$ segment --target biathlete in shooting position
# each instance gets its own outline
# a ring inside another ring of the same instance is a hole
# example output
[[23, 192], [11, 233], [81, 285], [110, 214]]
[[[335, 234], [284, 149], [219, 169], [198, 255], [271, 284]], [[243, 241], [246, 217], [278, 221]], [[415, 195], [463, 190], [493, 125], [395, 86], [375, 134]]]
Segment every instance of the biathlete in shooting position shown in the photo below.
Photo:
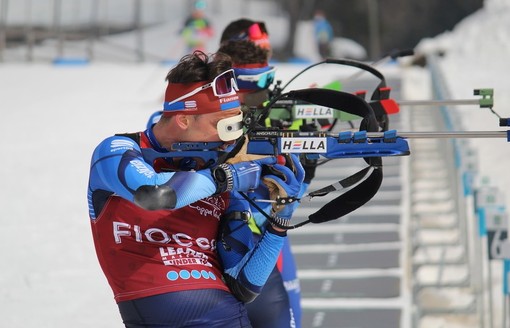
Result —
[[[286, 230], [268, 224], [255, 244], [246, 220], [251, 216], [249, 203], [239, 193], [244, 192], [270, 196], [274, 199], [280, 194], [298, 196], [304, 173], [297, 157], [288, 156], [286, 165], [278, 164], [274, 156], [258, 156], [242, 162], [235, 157], [224, 163], [206, 161], [180, 154], [175, 147], [184, 143], [215, 145], [214, 150], [223, 150], [242, 135], [242, 116], [235, 76], [231, 66], [230, 58], [219, 53], [210, 57], [200, 51], [186, 56], [168, 73], [163, 114], [158, 122], [145, 131], [111, 136], [102, 141], [93, 152], [88, 187], [88, 202], [92, 233], [98, 260], [112, 290], [125, 327], [251, 327], [245, 305], [256, 298], [273, 269], [286, 238]], [[281, 222], [289, 221], [294, 207], [281, 205], [273, 207], [271, 214]]]

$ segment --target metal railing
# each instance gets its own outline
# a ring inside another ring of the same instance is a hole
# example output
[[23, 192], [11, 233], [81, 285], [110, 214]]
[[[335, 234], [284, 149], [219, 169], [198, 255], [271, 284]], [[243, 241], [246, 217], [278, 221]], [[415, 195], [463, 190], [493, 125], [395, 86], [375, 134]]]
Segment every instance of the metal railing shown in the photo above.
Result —
[[[0, 62], [13, 61], [71, 61], [82, 63], [99, 59], [102, 53], [98, 46], [106, 47], [109, 52], [117, 52], [122, 55], [110, 56], [116, 62], [119, 58], [137, 62], [153, 61], [160, 62], [166, 60], [165, 56], [152, 51], [146, 43], [147, 29], [152, 27], [170, 22], [178, 22], [176, 26], [183, 23], [192, 10], [193, 1], [187, 0], [60, 0], [0, 0]], [[255, 2], [251, 0], [235, 2], [228, 0], [209, 0], [207, 12], [213, 17], [228, 8], [229, 15], [246, 16]], [[129, 45], [117, 43], [106, 37], [112, 34], [131, 31]], [[46, 47], [46, 53], [41, 55], [37, 46], [49, 41], [51, 45]], [[12, 48], [17, 48], [13, 53]]]
[[[464, 138], [475, 137], [505, 137], [506, 131], [478, 135], [474, 133], [460, 133], [451, 131], [463, 131], [462, 121], [453, 107], [440, 103], [451, 98], [447, 84], [443, 78], [437, 58], [429, 57], [427, 61], [432, 80], [432, 86], [435, 103], [431, 102], [431, 107], [424, 116], [420, 118], [420, 123], [428, 124], [424, 121], [429, 119], [433, 126], [449, 131], [436, 134], [452, 139], [447, 142], [437, 143], [434, 151], [438, 153], [441, 164], [447, 172], [445, 178], [449, 181], [445, 185], [451, 194], [449, 200], [453, 203], [446, 213], [455, 218], [451, 226], [459, 235], [449, 244], [463, 249], [463, 255], [454, 263], [447, 258], [447, 243], [443, 243], [441, 251], [434, 264], [437, 265], [437, 276], [434, 283], [437, 292], [450, 288], [460, 288], [473, 298], [473, 302], [467, 302], [457, 307], [440, 307], [426, 308], [420, 301], [420, 292], [426, 287], [417, 280], [414, 281], [412, 297], [415, 305], [414, 327], [419, 327], [421, 320], [428, 315], [438, 316], [453, 315], [468, 315], [477, 327], [506, 327], [508, 298], [508, 276], [510, 253], [510, 244], [507, 239], [508, 219], [501, 192], [496, 188], [482, 182], [482, 174], [478, 172], [477, 153]], [[450, 282], [443, 279], [445, 270], [452, 264], [467, 267], [467, 274], [463, 280]], [[502, 274], [492, 270], [494, 263], [503, 259], [503, 298], [498, 298], [493, 292], [493, 277]], [[420, 213], [411, 209], [412, 221], [419, 222]], [[417, 229], [411, 232], [415, 234], [424, 232], [425, 227], [415, 223]], [[502, 308], [502, 320], [496, 320], [496, 315]], [[419, 240], [415, 247], [423, 247]], [[501, 307], [495, 302], [502, 299]], [[436, 212], [432, 215], [440, 215], [445, 213]]]

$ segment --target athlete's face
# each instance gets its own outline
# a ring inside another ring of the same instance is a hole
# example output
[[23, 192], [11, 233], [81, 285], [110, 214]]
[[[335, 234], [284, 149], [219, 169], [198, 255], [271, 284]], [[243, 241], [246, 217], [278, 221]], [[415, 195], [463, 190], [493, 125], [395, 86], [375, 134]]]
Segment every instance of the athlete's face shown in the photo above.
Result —
[[[184, 135], [180, 137], [181, 140], [187, 142], [215, 142], [222, 141], [218, 134], [217, 125], [220, 120], [239, 115], [241, 112], [240, 108], [236, 109], [194, 116], [190, 116], [189, 128], [185, 131]], [[226, 144], [232, 144], [234, 140], [224, 143]]]

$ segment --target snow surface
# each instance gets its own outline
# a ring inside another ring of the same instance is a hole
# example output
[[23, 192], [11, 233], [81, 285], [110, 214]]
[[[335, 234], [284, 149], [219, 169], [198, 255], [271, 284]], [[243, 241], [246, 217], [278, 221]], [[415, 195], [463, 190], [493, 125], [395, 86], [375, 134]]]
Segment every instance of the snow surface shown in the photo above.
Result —
[[[123, 327], [110, 289], [98, 265], [90, 232], [86, 199], [87, 180], [91, 153], [97, 143], [113, 133], [130, 132], [144, 129], [148, 116], [160, 107], [165, 75], [169, 67], [155, 64], [96, 63], [83, 67], [59, 67], [38, 63], [7, 63], [0, 64], [0, 127], [3, 137], [1, 143], [3, 163], [0, 173], [0, 194], [2, 234], [0, 241], [0, 303], [2, 307], [2, 327], [100, 327]], [[486, 0], [484, 8], [463, 21], [453, 29], [433, 39], [423, 41], [416, 49], [423, 52], [443, 50], [447, 53], [441, 63], [453, 99], [472, 98], [473, 88], [490, 87], [495, 89], [495, 110], [503, 117], [510, 117], [510, 80], [507, 75], [510, 70], [510, 4], [504, 0]], [[470, 139], [479, 154], [481, 174], [489, 177], [491, 182], [504, 191], [510, 183], [510, 146], [505, 140], [487, 139]], [[464, 116], [463, 123], [466, 130], [497, 130], [497, 119], [485, 109], [463, 107], [458, 109]], [[286, 81], [304, 67], [292, 65], [278, 64], [278, 78]], [[309, 78], [327, 82], [330, 78], [325, 70], [318, 70], [317, 74]], [[510, 193], [506, 192], [506, 203], [510, 204]], [[408, 69], [403, 61], [402, 69]]]
[[[502, 117], [506, 118], [510, 117], [510, 79], [508, 75], [510, 68], [509, 58], [510, 50], [510, 2], [503, 0], [486, 0], [483, 8], [460, 22], [452, 31], [448, 31], [432, 39], [421, 40], [416, 49], [417, 52], [430, 53], [444, 50], [445, 55], [440, 63], [441, 69], [447, 82], [452, 99], [474, 99], [473, 90], [480, 88], [494, 88], [494, 110]], [[480, 179], [484, 179], [504, 193], [505, 203], [510, 207], [510, 192], [506, 192], [510, 182], [509, 164], [510, 160], [510, 148], [506, 139], [470, 139], [469, 143], [478, 153]], [[475, 106], [457, 106], [456, 111], [461, 114], [463, 128], [467, 131], [488, 131], [501, 130], [498, 118], [487, 109], [482, 109]]]

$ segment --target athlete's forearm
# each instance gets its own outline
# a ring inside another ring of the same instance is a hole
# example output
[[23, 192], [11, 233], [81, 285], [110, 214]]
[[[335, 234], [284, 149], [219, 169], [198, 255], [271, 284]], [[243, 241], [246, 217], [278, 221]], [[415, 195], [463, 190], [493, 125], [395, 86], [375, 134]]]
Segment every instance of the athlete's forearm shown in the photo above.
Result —
[[103, 190], [110, 191], [149, 210], [180, 208], [216, 193], [216, 186], [210, 175], [209, 169], [203, 174], [195, 172], [168, 172], [158, 173], [154, 171], [153, 167], [145, 162], [138, 146], [128, 138], [122, 137], [114, 137], [106, 139], [94, 152], [91, 171], [90, 186], [93, 190]]
[[[268, 228], [254, 248], [249, 251], [236, 266], [226, 270], [226, 273], [235, 279], [238, 284], [249, 290], [256, 296], [261, 290], [275, 266], [286, 236], [286, 232], [278, 232], [271, 228]], [[252, 300], [242, 300], [246, 302]]]

